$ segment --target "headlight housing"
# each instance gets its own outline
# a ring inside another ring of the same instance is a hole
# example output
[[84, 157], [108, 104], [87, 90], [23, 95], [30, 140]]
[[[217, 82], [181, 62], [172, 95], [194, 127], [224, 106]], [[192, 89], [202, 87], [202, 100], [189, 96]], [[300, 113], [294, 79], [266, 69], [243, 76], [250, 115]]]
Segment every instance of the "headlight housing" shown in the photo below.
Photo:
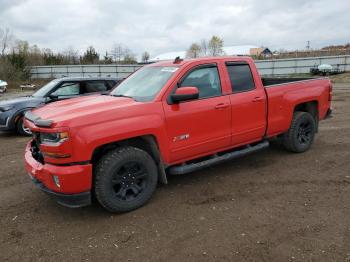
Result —
[[0, 112], [3, 112], [11, 110], [13, 107], [12, 105], [8, 105], [6, 106], [0, 106]]
[[69, 137], [68, 132], [59, 132], [55, 133], [40, 133], [40, 142], [43, 144], [51, 145], [55, 145], [60, 144], [69, 139]]

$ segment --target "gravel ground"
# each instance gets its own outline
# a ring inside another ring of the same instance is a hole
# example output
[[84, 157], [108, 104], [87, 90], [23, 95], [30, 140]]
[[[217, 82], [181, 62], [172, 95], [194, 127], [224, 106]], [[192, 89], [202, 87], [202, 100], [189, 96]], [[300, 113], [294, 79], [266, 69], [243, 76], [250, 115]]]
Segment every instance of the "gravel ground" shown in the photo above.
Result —
[[23, 152], [26, 139], [5, 132], [0, 134], [0, 261], [208, 261], [350, 261], [350, 171], [350, 84], [336, 84], [334, 99], [334, 117], [320, 124], [319, 133], [311, 150], [303, 154], [287, 153], [277, 145], [258, 153], [199, 172], [170, 178], [169, 185], [160, 186], [148, 205], [131, 213], [119, 215], [111, 215], [96, 205], [79, 209], [69, 209], [58, 205], [47, 196], [36, 189], [24, 171], [23, 162]]

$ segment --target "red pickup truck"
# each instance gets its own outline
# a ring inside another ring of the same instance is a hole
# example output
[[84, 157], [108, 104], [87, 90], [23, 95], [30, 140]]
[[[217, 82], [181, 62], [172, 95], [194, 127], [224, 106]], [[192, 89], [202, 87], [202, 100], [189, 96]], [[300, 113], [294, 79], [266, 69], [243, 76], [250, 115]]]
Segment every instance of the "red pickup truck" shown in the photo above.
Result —
[[25, 153], [25, 165], [29, 175], [40, 189], [55, 197], [59, 203], [72, 207], [89, 205], [93, 196], [107, 210], [113, 212], [123, 212], [135, 209], [145, 204], [151, 197], [156, 188], [158, 182], [167, 183], [167, 174], [183, 174], [254, 152], [268, 147], [270, 138], [280, 138], [286, 149], [292, 152], [305, 152], [312, 145], [319, 121], [328, 117], [331, 113], [332, 84], [329, 79], [261, 78], [252, 59], [245, 57], [217, 57], [188, 60], [177, 59], [148, 65], [135, 72], [110, 93], [78, 98], [54, 103], [27, 113], [25, 117], [25, 125], [31, 129], [34, 137], [27, 145]]

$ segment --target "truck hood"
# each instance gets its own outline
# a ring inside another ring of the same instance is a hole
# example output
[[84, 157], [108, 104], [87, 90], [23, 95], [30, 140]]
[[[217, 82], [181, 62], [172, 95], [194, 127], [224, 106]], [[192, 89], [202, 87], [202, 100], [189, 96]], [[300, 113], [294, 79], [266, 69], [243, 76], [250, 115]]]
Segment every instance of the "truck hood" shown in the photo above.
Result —
[[30, 103], [38, 104], [44, 101], [45, 99], [41, 97], [25, 96], [26, 97], [21, 97], [5, 100], [0, 101], [0, 106], [5, 106], [21, 104], [32, 104]]
[[60, 123], [65, 124], [62, 122], [73, 120], [77, 118], [88, 118], [92, 115], [99, 115], [102, 113], [106, 112], [106, 114], [111, 115], [113, 110], [126, 107], [138, 103], [131, 98], [119, 97], [115, 97], [107, 95], [95, 95], [93, 96], [89, 96], [76, 98], [52, 103], [44, 107], [34, 110], [33, 113], [37, 116], [44, 120], [52, 120], [54, 126]]

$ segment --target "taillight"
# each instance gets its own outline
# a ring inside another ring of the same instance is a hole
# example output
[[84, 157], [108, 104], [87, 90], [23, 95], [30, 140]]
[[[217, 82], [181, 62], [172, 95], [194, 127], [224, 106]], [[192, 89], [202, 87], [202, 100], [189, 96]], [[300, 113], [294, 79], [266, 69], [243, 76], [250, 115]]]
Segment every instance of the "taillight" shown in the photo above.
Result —
[[329, 85], [329, 101], [332, 101], [332, 95], [333, 87], [331, 83]]

